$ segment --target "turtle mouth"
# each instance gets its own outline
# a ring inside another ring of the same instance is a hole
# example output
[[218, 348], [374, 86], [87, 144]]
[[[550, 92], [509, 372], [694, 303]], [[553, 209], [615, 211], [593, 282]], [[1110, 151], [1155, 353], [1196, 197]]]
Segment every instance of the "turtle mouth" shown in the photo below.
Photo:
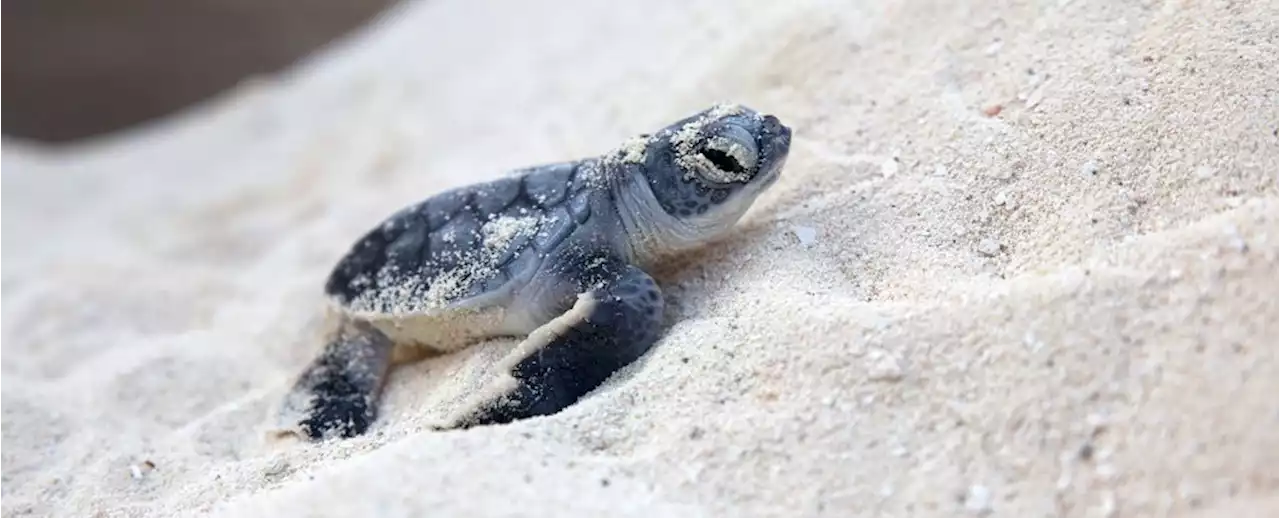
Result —
[[774, 161], [766, 171], [765, 175], [760, 184], [761, 191], [770, 187], [777, 182], [781, 175], [781, 173], [786, 161], [786, 157], [785, 155]]

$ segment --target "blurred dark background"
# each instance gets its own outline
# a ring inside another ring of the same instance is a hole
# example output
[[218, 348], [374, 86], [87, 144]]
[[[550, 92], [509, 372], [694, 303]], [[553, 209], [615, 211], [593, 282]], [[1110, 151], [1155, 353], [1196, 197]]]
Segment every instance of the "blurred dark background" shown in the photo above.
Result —
[[169, 113], [233, 86], [248, 75], [277, 71], [313, 50], [353, 30], [393, 3], [389, 0], [7, 0], [1, 1], [4, 90], [1, 131], [7, 135], [49, 142], [63, 142], [111, 131]]

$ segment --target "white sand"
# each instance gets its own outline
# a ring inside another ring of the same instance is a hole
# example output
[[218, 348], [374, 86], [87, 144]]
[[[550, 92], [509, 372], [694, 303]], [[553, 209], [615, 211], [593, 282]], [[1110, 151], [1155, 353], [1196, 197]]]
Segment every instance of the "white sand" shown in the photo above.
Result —
[[[1277, 296], [1277, 5], [1260, 1], [861, 2], [837, 8], [816, 2], [553, 2], [434, 0], [418, 3], [280, 78], [267, 78], [181, 117], [82, 148], [44, 151], [7, 141], [3, 155], [3, 512], [5, 516], [168, 516], [205, 512], [255, 516], [770, 516], [1150, 516], [1274, 516], [1278, 509]], [[557, 416], [465, 432], [433, 433], [425, 427], [477, 386], [513, 341], [495, 342], [396, 372], [370, 436], [315, 446], [266, 442], [260, 430], [291, 378], [316, 351], [322, 278], [354, 238], [394, 210], [440, 190], [518, 167], [615, 149], [625, 139], [723, 99], [775, 113], [795, 128], [795, 152], [780, 182], [750, 212], [734, 237], [662, 272], [671, 324], [654, 351], [588, 399]]]

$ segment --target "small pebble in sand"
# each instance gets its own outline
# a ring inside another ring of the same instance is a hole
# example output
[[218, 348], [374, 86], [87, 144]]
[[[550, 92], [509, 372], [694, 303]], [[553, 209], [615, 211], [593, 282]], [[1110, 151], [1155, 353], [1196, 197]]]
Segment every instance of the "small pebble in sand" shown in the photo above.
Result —
[[1110, 491], [1105, 491], [1102, 495], [1099, 507], [1099, 515], [1105, 518], [1109, 518], [1116, 515], [1116, 501], [1114, 493]]
[[1178, 484], [1177, 493], [1183, 503], [1193, 508], [1201, 506], [1202, 501], [1202, 493], [1199, 487], [1192, 482], [1184, 480]]
[[1248, 250], [1248, 245], [1242, 237], [1238, 228], [1234, 225], [1228, 225], [1223, 228], [1224, 233], [1227, 237], [1227, 246], [1236, 251], [1236, 252], [1243, 253]]
[[1083, 461], [1087, 462], [1093, 459], [1095, 450], [1094, 446], [1090, 443], [1084, 443], [1080, 448], [1077, 453], [1078, 458]]
[[886, 178], [894, 176], [900, 169], [899, 159], [896, 157], [892, 157], [885, 160], [881, 163], [881, 173]]
[[990, 490], [984, 486], [975, 484], [969, 488], [964, 501], [964, 506], [967, 511], [981, 516], [988, 514], [992, 511], [991, 502], [992, 498]]
[[868, 378], [873, 381], [897, 381], [901, 379], [903, 375], [902, 368], [898, 360], [888, 353], [880, 350], [873, 350], [868, 353]]
[[1044, 97], [1045, 88], [1043, 84], [1041, 86], [1034, 89], [1027, 97], [1025, 101], [1025, 108], [1028, 110], [1032, 110], [1042, 102]]
[[291, 467], [288, 461], [281, 459], [277, 459], [263, 471], [263, 475], [265, 478], [270, 479], [278, 478], [289, 473]]
[[984, 256], [992, 257], [999, 254], [1001, 250], [1001, 244], [996, 240], [989, 238], [983, 238], [977, 246], [977, 251]]
[[805, 226], [795, 225], [791, 229], [792, 233], [796, 236], [802, 246], [808, 248], [816, 242], [817, 231], [813, 228]]
[[130, 466], [131, 477], [137, 480], [144, 478], [149, 473], [155, 469], [155, 464], [149, 460], [144, 460], [143, 462], [134, 464]]
[[1027, 331], [1023, 337], [1023, 343], [1026, 348], [1033, 352], [1040, 350], [1045, 344], [1039, 340], [1033, 331]]
[[981, 112], [984, 116], [989, 117], [994, 117], [1000, 114], [1003, 109], [1003, 105], [999, 103], [991, 103], [982, 107]]

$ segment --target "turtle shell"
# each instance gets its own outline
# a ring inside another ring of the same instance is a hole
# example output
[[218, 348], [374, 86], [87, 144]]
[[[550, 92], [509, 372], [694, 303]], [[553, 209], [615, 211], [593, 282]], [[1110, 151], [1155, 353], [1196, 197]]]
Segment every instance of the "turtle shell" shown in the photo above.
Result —
[[585, 162], [569, 162], [526, 169], [504, 178], [446, 191], [397, 212], [360, 238], [338, 262], [326, 282], [325, 292], [350, 312], [377, 315], [404, 315], [421, 314], [503, 296], [533, 275], [549, 252], [569, 238], [589, 218], [588, 187], [574, 181]]

